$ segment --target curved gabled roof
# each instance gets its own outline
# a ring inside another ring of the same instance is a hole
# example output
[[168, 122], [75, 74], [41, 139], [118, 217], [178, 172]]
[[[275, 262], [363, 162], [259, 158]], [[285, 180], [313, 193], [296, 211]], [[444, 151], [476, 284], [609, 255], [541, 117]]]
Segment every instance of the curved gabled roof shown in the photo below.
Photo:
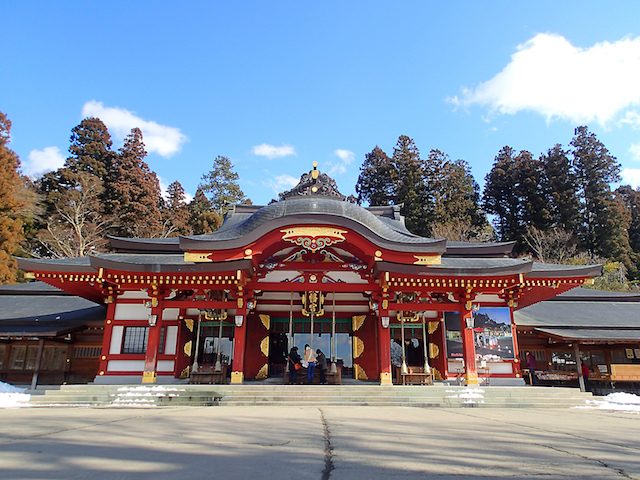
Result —
[[434, 239], [417, 236], [392, 224], [357, 204], [333, 198], [316, 195], [308, 195], [276, 202], [261, 208], [242, 219], [235, 219], [215, 232], [205, 235], [181, 237], [180, 244], [183, 250], [204, 250], [216, 248], [222, 249], [239, 247], [254, 241], [274, 229], [293, 224], [326, 224], [348, 228], [361, 234], [380, 246], [399, 250], [442, 253], [446, 247], [446, 241], [442, 239]]

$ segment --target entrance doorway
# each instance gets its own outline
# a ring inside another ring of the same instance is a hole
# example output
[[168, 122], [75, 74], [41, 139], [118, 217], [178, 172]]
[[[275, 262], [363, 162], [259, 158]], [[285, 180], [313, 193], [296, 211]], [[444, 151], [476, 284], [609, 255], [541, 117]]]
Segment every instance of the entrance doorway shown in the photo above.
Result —
[[314, 320], [313, 333], [311, 335], [311, 321], [307, 318], [294, 318], [291, 323], [288, 318], [272, 318], [270, 332], [269, 375], [273, 377], [283, 376], [286, 365], [286, 360], [291, 346], [297, 346], [302, 357], [304, 346], [308, 343], [314, 350], [319, 349], [326, 355], [327, 360], [335, 359], [337, 365], [342, 368], [342, 375], [351, 377], [353, 373], [353, 364], [351, 319], [336, 319], [335, 335], [332, 334], [332, 320], [323, 318]]

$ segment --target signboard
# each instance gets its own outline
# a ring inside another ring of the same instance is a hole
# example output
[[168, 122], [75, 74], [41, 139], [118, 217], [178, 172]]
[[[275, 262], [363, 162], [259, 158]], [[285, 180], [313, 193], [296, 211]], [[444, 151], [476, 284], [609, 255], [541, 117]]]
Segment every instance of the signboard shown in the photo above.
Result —
[[[481, 307], [474, 315], [474, 334], [476, 354], [482, 356], [485, 361], [497, 361], [505, 359], [514, 360], [513, 339], [511, 325], [510, 312], [508, 307]], [[460, 331], [460, 325], [461, 317], [459, 313], [447, 312], [445, 316], [445, 322], [448, 358], [462, 358], [462, 339]]]

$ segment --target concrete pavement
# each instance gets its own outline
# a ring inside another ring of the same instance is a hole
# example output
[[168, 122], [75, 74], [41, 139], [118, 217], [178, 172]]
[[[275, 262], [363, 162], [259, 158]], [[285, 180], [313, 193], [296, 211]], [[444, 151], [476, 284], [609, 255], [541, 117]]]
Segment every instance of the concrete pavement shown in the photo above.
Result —
[[640, 478], [640, 415], [576, 409], [431, 409], [395, 407], [178, 407], [158, 409], [42, 408], [0, 410], [0, 478], [5, 479], [264, 479], [303, 480], [412, 479], [540, 478], [577, 479]]

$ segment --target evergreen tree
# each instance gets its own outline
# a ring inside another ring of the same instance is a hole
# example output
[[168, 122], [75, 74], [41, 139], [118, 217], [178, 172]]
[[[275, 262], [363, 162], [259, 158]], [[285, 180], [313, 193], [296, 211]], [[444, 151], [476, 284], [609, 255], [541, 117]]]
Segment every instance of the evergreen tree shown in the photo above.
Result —
[[518, 219], [520, 227], [515, 238], [521, 244], [526, 228], [533, 227], [543, 230], [549, 228], [551, 221], [551, 216], [548, 205], [548, 193], [545, 187], [547, 183], [542, 162], [533, 158], [530, 152], [523, 150], [515, 157], [514, 168], [515, 188], [519, 203], [518, 212]]
[[623, 185], [618, 188], [615, 192], [616, 198], [623, 202], [627, 209], [630, 218], [629, 237], [630, 246], [636, 254], [640, 254], [640, 191], [632, 188], [631, 186]]
[[163, 236], [167, 237], [181, 235], [188, 235], [192, 233], [190, 225], [190, 215], [189, 208], [186, 201], [185, 191], [179, 181], [174, 181], [167, 187], [167, 197], [163, 205], [164, 232]]
[[24, 238], [22, 227], [22, 213], [25, 207], [24, 203], [20, 196], [20, 192], [24, 187], [24, 183], [19, 173], [20, 162], [18, 157], [8, 146], [10, 139], [11, 123], [4, 113], [0, 112], [0, 284], [13, 283], [16, 279], [17, 267], [13, 256], [17, 251]]
[[401, 214], [405, 216], [406, 225], [409, 230], [417, 235], [428, 236], [430, 232], [430, 226], [425, 219], [428, 209], [428, 197], [424, 181], [425, 174], [423, 169], [419, 151], [413, 140], [404, 134], [398, 138], [392, 157], [392, 165], [396, 175], [394, 185], [394, 204], [402, 204]]
[[212, 169], [202, 177], [202, 183], [199, 188], [208, 195], [213, 208], [221, 215], [227, 212], [230, 206], [240, 203], [245, 203], [247, 200], [238, 183], [239, 178], [238, 174], [234, 171], [233, 164], [229, 158], [222, 156], [217, 156], [214, 160]]
[[505, 146], [499, 152], [494, 161], [491, 171], [486, 175], [483, 199], [484, 210], [489, 214], [495, 215], [495, 225], [498, 236], [501, 241], [508, 241], [518, 239], [521, 227], [519, 217], [519, 195], [516, 187], [517, 179], [515, 164], [515, 151], [510, 146]]
[[479, 187], [472, 175], [468, 163], [463, 160], [451, 161], [447, 155], [439, 150], [431, 150], [425, 162], [426, 185], [429, 201], [427, 206], [432, 219], [430, 223], [431, 235], [436, 236], [442, 236], [451, 240], [473, 240], [486, 239], [487, 234], [491, 229], [485, 215], [480, 206], [480, 198]]
[[144, 159], [147, 154], [144, 146], [142, 133], [140, 129], [134, 128], [126, 138], [123, 145], [115, 159], [113, 168], [109, 175], [107, 199], [107, 211], [113, 214], [118, 221], [117, 234], [123, 236], [146, 237], [155, 237], [162, 234], [162, 216], [160, 211], [161, 193], [158, 179], [155, 173], [150, 170]]
[[546, 155], [539, 157], [544, 169], [547, 191], [549, 196], [548, 207], [551, 217], [552, 224], [556, 227], [576, 235], [580, 226], [580, 205], [577, 192], [578, 188], [577, 180], [567, 153], [560, 144], [556, 144], [553, 148], [549, 149]]
[[222, 217], [220, 214], [213, 210], [211, 203], [202, 189], [203, 188], [198, 188], [192, 201], [189, 205], [190, 220], [189, 225], [193, 233], [197, 235], [210, 233], [217, 230], [222, 223]]
[[610, 184], [620, 180], [620, 166], [615, 158], [598, 138], [584, 126], [576, 128], [574, 137], [571, 143], [573, 150], [573, 165], [579, 188], [579, 196], [581, 203], [582, 224], [581, 239], [584, 246], [591, 255], [596, 255], [628, 262], [630, 250], [626, 227], [629, 219], [625, 218], [625, 211], [618, 202], [614, 201]]
[[[76, 126], [72, 130], [69, 150], [70, 156], [66, 159], [64, 167], [53, 172], [48, 172], [39, 179], [37, 183], [38, 192], [43, 195], [46, 212], [51, 213], [55, 210], [55, 206], [49, 201], [50, 194], [65, 189], [73, 188], [76, 183], [77, 178], [74, 174], [83, 172], [94, 176], [103, 182], [103, 195], [110, 193], [108, 182], [108, 177], [113, 168], [115, 154], [112, 150], [112, 142], [110, 134], [106, 126], [99, 118], [90, 117], [84, 119]], [[108, 198], [103, 198], [104, 203], [108, 203]]]
[[79, 125], [73, 128], [70, 140], [71, 143], [69, 148], [70, 156], [67, 160], [65, 166], [73, 173], [83, 172], [91, 174], [104, 181], [108, 173], [111, 169], [115, 155], [112, 149], [112, 142], [110, 134], [106, 126], [99, 118], [90, 117], [82, 120]]
[[358, 196], [358, 204], [367, 203], [372, 206], [381, 206], [393, 204], [394, 198], [394, 183], [395, 175], [390, 158], [380, 147], [376, 146], [372, 151], [366, 154], [365, 159], [360, 169], [360, 174], [357, 181], [355, 189]]

